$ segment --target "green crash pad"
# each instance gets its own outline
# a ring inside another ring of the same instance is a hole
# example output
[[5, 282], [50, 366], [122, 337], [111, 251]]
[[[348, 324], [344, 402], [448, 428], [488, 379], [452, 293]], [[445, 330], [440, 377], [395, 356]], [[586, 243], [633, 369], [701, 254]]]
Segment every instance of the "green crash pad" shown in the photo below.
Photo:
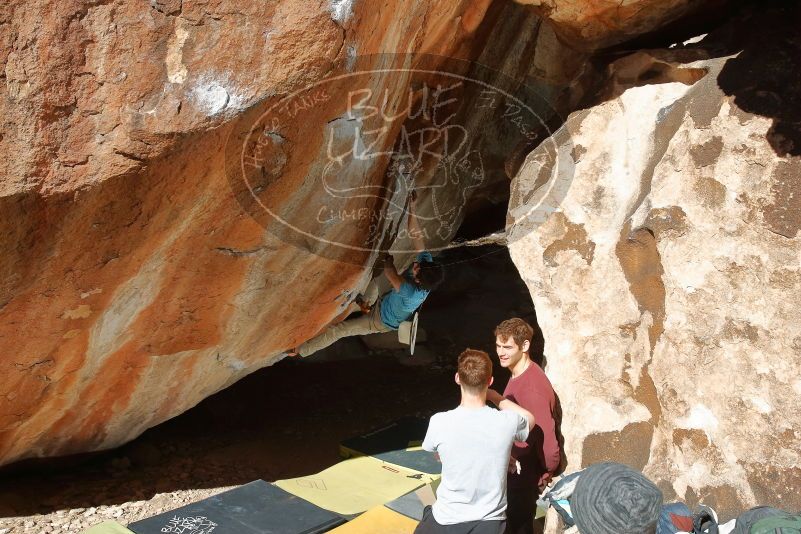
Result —
[[109, 520], [94, 526], [83, 532], [83, 534], [134, 534], [132, 531], [117, 522]]
[[347, 439], [340, 444], [340, 452], [343, 457], [347, 458], [359, 456], [371, 456], [387, 463], [425, 473], [437, 475], [441, 473], [441, 465], [432, 453], [422, 450], [421, 445], [427, 430], [428, 420], [414, 417], [407, 417], [361, 436]]
[[279, 487], [322, 508], [344, 516], [353, 516], [385, 503], [422, 486], [432, 481], [432, 476], [388, 464], [372, 457], [362, 456], [343, 461], [314, 475], [279, 481], [274, 483]]
[[262, 480], [253, 482], [163, 514], [133, 523], [128, 527], [136, 534], [286, 534], [315, 534], [325, 532], [346, 521], [342, 518]]

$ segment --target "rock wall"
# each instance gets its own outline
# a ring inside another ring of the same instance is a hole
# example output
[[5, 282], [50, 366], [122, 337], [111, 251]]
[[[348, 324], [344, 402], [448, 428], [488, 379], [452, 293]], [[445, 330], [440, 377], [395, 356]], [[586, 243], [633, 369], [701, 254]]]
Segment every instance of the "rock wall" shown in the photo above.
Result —
[[[422, 201], [421, 214], [434, 244], [449, 241], [475, 196], [493, 196], [547, 131], [551, 111], [572, 109], [584, 95], [593, 71], [584, 54], [565, 45], [558, 25], [544, 25], [540, 14], [563, 13], [560, 1], [545, 12], [503, 0], [477, 0], [368, 3], [359, 0], [247, 2], [220, 0], [153, 0], [148, 3], [113, 0], [16, 0], [0, 5], [0, 78], [6, 89], [0, 98], [0, 395], [0, 466], [21, 459], [103, 449], [122, 444], [255, 370], [276, 362], [282, 350], [299, 344], [339, 317], [356, 292], [366, 286], [380, 249], [390, 249], [402, 255], [408, 244], [401, 221], [407, 169], [391, 158], [408, 123], [418, 128], [416, 158], [426, 169], [413, 182], [432, 190]], [[481, 133], [472, 150], [446, 161], [435, 153], [447, 140], [425, 138], [431, 131], [403, 110], [405, 99], [420, 105], [446, 79], [435, 73], [444, 57], [474, 59], [529, 82], [542, 94], [533, 131], [518, 112], [486, 107], [480, 91], [462, 94], [454, 114], [465, 137]], [[370, 70], [358, 83], [388, 103], [379, 115], [353, 98], [348, 76]], [[676, 16], [670, 8], [625, 31], [610, 26], [602, 42], [620, 41]], [[358, 188], [378, 188], [386, 195], [347, 195]], [[597, 32], [578, 44], [589, 50], [600, 42]], [[354, 157], [368, 144], [378, 157]], [[433, 191], [443, 174], [451, 185]], [[392, 77], [379, 69], [392, 66]]]
[[[367, 284], [380, 250], [391, 249], [403, 258], [409, 242], [400, 223], [405, 197], [400, 166], [392, 166], [402, 132], [416, 132], [414, 156], [426, 159], [414, 185], [429, 188], [419, 209], [433, 246], [451, 239], [472, 197], [507, 181], [507, 145], [518, 148], [508, 167], [513, 168], [529, 143], [507, 142], [483, 120], [492, 110], [475, 113], [477, 94], [456, 90], [455, 125], [474, 149], [446, 161], [435, 154], [447, 141], [424, 136], [447, 132], [450, 126], [420, 124], [437, 120], [435, 89], [449, 80], [437, 74], [447, 60], [503, 57], [513, 67], [514, 81], [531, 74], [550, 100], [570, 103], [571, 80], [582, 70], [581, 54], [564, 63], [568, 51], [530, 10], [510, 2], [485, 0], [372, 4], [353, 0], [253, 2], [157, 0], [151, 2], [39, 0], [33, 3], [17, 1], [0, 5], [0, 79], [6, 89], [0, 99], [0, 347], [0, 465], [23, 459], [103, 449], [120, 445], [254, 371], [277, 361], [284, 349], [296, 346], [338, 318], [350, 300]], [[381, 115], [353, 97], [353, 87], [370, 90], [374, 103], [384, 97]], [[404, 102], [426, 111], [412, 121]], [[500, 82], [496, 74], [469, 72], [479, 76], [483, 82]], [[359, 189], [379, 189], [383, 194], [346, 194]], [[448, 187], [435, 187], [447, 170]], [[475, 169], [487, 172], [475, 181]]]
[[[265, 217], [252, 217], [231, 190], [237, 149], [260, 115], [281, 99], [380, 51], [468, 57], [478, 54], [491, 31], [478, 31], [492, 2], [484, 0], [384, 4], [380, 10], [365, 2], [251, 2], [156, 0], [151, 2], [42, 0], [6, 3], [0, 8], [2, 78], [0, 163], [0, 465], [21, 459], [109, 448], [123, 443], [255, 370], [275, 362], [282, 351], [307, 339], [336, 317], [368, 279], [376, 252], [333, 247], [327, 254], [324, 239], [346, 244], [365, 235], [368, 229], [344, 219], [338, 224], [316, 221], [317, 208], [331, 201], [307, 179], [325, 158], [326, 144], [319, 130], [345, 113], [347, 87], [333, 87], [329, 100], [302, 104], [303, 113], [268, 135], [277, 138], [271, 160], [257, 169], [265, 175], [283, 164], [269, 190], [271, 207], [302, 215], [318, 239], [286, 241]], [[369, 87], [397, 98], [408, 80], [376, 77]], [[351, 180], [382, 184], [386, 161], [374, 161]], [[398, 214], [376, 230], [383, 239], [397, 223]], [[391, 147], [395, 138], [388, 134], [377, 148]], [[387, 121], [395, 133], [403, 117]]]
[[619, 44], [644, 34], [661, 28], [688, 15], [695, 15], [699, 9], [717, 9], [718, 18], [728, 0], [514, 0], [519, 3], [530, 6], [553, 26], [563, 40], [580, 50], [594, 50]]
[[797, 7], [770, 4], [695, 43], [666, 50], [641, 51], [617, 60], [608, 69], [608, 80], [599, 103], [572, 114], [553, 140], [529, 155], [513, 185], [509, 213], [512, 256], [531, 292], [544, 335], [547, 371], [561, 400], [569, 472], [602, 460], [620, 461], [642, 470], [672, 499], [711, 504], [727, 518], [752, 505], [768, 504], [795, 511], [801, 507], [801, 325], [801, 196], [799, 64], [801, 42], [796, 33], [800, 17]]

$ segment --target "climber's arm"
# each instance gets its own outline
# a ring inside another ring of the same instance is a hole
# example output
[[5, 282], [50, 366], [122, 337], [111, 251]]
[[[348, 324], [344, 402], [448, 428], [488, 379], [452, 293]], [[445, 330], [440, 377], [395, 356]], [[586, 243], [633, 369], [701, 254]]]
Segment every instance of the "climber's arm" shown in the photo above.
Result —
[[399, 291], [401, 286], [404, 281], [401, 275], [397, 271], [392, 256], [388, 254], [385, 259], [384, 268], [384, 274], [387, 279], [391, 284], [395, 291]]
[[414, 247], [416, 252], [422, 252], [425, 248], [424, 235], [419, 225], [418, 218], [416, 211], [416, 204], [417, 196], [415, 192], [413, 192], [411, 198], [408, 209], [407, 228]]

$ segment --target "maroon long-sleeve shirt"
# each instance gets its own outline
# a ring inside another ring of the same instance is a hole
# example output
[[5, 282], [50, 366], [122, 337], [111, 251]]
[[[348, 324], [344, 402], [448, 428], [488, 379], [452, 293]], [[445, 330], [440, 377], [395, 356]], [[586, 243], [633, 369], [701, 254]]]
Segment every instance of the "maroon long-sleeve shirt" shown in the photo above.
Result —
[[555, 393], [549, 380], [541, 368], [532, 361], [521, 375], [509, 380], [503, 395], [532, 413], [535, 419], [535, 425], [532, 429], [526, 442], [516, 442], [512, 451], [512, 457], [521, 463], [520, 474], [509, 473], [508, 485], [514, 488], [539, 486], [548, 476], [555, 474], [559, 467], [561, 454], [556, 433], [556, 423], [555, 419], [556, 405]]

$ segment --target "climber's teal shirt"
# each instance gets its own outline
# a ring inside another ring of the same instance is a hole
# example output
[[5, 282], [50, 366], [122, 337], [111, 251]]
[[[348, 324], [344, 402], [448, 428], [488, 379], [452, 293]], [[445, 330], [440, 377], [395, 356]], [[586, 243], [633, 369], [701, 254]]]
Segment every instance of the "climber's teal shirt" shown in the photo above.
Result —
[[[393, 329], [398, 329], [401, 322], [406, 321], [424, 301], [430, 292], [417, 287], [412, 278], [411, 267], [403, 274], [404, 280], [399, 289], [388, 292], [382, 299], [380, 309], [382, 322], [387, 326]], [[416, 262], [432, 262], [434, 257], [426, 250], [418, 254]]]

